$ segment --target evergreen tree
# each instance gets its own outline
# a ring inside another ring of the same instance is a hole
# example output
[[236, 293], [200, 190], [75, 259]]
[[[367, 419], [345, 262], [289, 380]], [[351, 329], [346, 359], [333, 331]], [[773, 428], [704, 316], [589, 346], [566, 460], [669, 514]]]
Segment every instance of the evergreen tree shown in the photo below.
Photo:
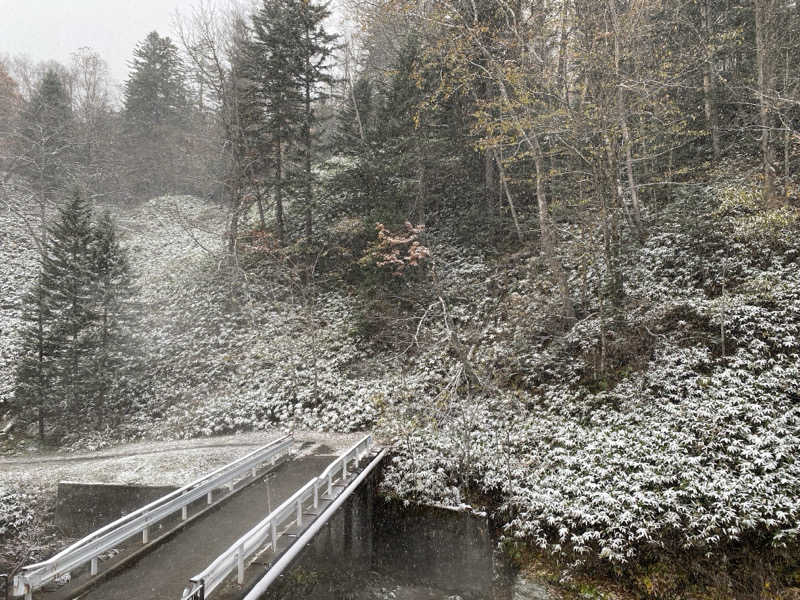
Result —
[[251, 56], [250, 70], [257, 85], [263, 108], [265, 130], [274, 153], [274, 168], [273, 187], [275, 194], [275, 215], [278, 240], [285, 242], [285, 232], [283, 202], [288, 187], [295, 181], [296, 177], [287, 167], [287, 162], [299, 152], [302, 162], [305, 227], [306, 238], [310, 238], [312, 229], [313, 182], [311, 168], [314, 141], [313, 128], [315, 122], [314, 103], [322, 98], [321, 86], [332, 82], [328, 69], [328, 60], [333, 50], [332, 43], [336, 36], [328, 34], [322, 25], [329, 13], [324, 6], [316, 5], [306, 0], [264, 0], [259, 10], [253, 17], [254, 51]]
[[127, 258], [118, 243], [113, 223], [105, 214], [96, 225], [92, 225], [92, 209], [83, 195], [76, 191], [50, 228], [38, 279], [24, 301], [21, 359], [17, 373], [16, 398], [18, 411], [35, 410], [40, 438], [44, 438], [46, 419], [51, 418], [81, 418], [94, 410], [98, 424], [102, 421], [109, 393], [122, 365], [126, 324], [125, 315], [132, 293]]
[[62, 80], [54, 70], [50, 69], [44, 75], [22, 115], [21, 154], [24, 158], [22, 171], [27, 178], [39, 206], [42, 225], [44, 229], [46, 205], [62, 194], [68, 183], [72, 148], [72, 118], [71, 101]]
[[312, 235], [313, 176], [311, 167], [314, 141], [312, 130], [315, 120], [314, 103], [321, 99], [323, 86], [332, 85], [333, 79], [329, 73], [330, 65], [329, 60], [334, 48], [332, 44], [338, 36], [326, 33], [323, 22], [331, 15], [326, 6], [313, 4], [310, 0], [298, 0], [300, 33], [298, 48], [299, 68], [297, 79], [302, 91], [303, 103], [303, 117], [301, 131], [301, 142], [303, 150], [305, 221], [305, 238], [310, 242]]
[[187, 103], [186, 96], [185, 77], [178, 49], [169, 37], [162, 37], [154, 30], [146, 38], [134, 51], [134, 56], [131, 66], [131, 73], [124, 89], [124, 104], [126, 121], [130, 127], [138, 129], [143, 133], [157, 133], [159, 128], [182, 124]]
[[102, 424], [109, 410], [116, 407], [110, 405], [110, 395], [124, 375], [125, 359], [130, 353], [128, 330], [131, 303], [133, 296], [131, 269], [127, 255], [119, 243], [115, 224], [108, 212], [103, 212], [92, 231], [93, 240], [90, 256], [92, 273], [93, 319], [88, 337], [92, 350], [89, 362], [88, 380], [92, 401], [92, 408], [98, 427]]
[[134, 193], [144, 195], [175, 191], [185, 142], [184, 128], [186, 127], [188, 106], [184, 70], [177, 48], [169, 37], [161, 37], [154, 31], [135, 49], [129, 78], [124, 87], [124, 115], [126, 135], [132, 160], [132, 175]]
[[54, 358], [58, 383], [57, 389], [63, 406], [73, 408], [77, 407], [81, 393], [81, 375], [90, 350], [85, 330], [93, 319], [93, 270], [92, 259], [94, 240], [91, 221], [92, 213], [90, 205], [83, 195], [76, 190], [71, 199], [62, 209], [51, 229], [43, 266], [43, 283], [47, 289], [48, 309], [53, 316], [52, 343], [57, 350]]
[[297, 78], [299, 67], [297, 48], [299, 32], [299, 15], [295, 0], [264, 0], [258, 12], [253, 15], [254, 47], [250, 68], [258, 85], [258, 90], [264, 113], [265, 131], [274, 154], [274, 164], [273, 188], [275, 199], [276, 234], [280, 244], [285, 242], [285, 232], [283, 203], [291, 175], [287, 165], [289, 161], [287, 155], [292, 141], [297, 139], [298, 129], [303, 117], [302, 107], [303, 97]]
[[245, 209], [244, 199], [254, 192], [259, 213], [261, 230], [265, 230], [265, 218], [263, 196], [263, 182], [269, 178], [272, 148], [269, 133], [265, 126], [264, 102], [261, 92], [260, 73], [257, 67], [260, 49], [251, 37], [246, 23], [242, 20], [237, 20], [234, 25], [231, 62], [230, 89], [225, 107], [225, 133], [232, 160], [230, 165], [229, 186], [232, 192], [233, 206], [230, 230], [231, 234], [229, 250], [234, 250], [240, 210]]

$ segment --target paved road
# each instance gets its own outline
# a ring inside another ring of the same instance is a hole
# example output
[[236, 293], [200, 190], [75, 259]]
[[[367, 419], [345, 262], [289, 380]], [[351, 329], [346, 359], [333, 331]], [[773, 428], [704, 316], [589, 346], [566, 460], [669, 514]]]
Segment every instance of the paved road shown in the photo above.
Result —
[[200, 572], [242, 535], [267, 514], [267, 495], [268, 485], [271, 508], [275, 508], [335, 459], [328, 447], [320, 446], [310, 455], [285, 462], [277, 467], [268, 481], [261, 480], [237, 493], [215, 510], [193, 522], [174, 537], [143, 557], [131, 568], [102, 583], [79, 598], [86, 600], [178, 600], [190, 577]]

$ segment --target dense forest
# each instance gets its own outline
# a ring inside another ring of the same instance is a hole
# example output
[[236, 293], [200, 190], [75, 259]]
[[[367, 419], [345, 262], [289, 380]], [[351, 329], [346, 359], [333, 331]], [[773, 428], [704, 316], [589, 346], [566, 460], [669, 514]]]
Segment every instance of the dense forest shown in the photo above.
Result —
[[[251, 10], [220, 10], [205, 2], [179, 20], [170, 38], [153, 31], [133, 51], [129, 77], [116, 98], [102, 56], [82, 47], [68, 66], [9, 57], [0, 61], [0, 408], [5, 451], [90, 448], [144, 438], [194, 437], [282, 426], [337, 431], [374, 430], [393, 450], [381, 484], [385, 493], [407, 500], [487, 510], [504, 553], [572, 593], [592, 598], [800, 598], [800, 392], [800, 4], [775, 0], [349, 0], [350, 34], [332, 34], [329, 8], [312, 0], [259, 0]], [[32, 519], [17, 491], [1, 488], [0, 536], [15, 540], [15, 523]]]

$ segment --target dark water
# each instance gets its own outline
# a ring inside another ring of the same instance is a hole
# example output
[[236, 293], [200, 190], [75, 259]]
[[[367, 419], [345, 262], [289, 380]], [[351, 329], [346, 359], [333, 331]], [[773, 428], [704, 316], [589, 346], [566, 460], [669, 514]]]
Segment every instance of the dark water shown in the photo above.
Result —
[[375, 576], [370, 580], [364, 582], [363, 587], [355, 590], [353, 596], [354, 600], [465, 600], [464, 598], [451, 590], [443, 590], [428, 586], [400, 582], [387, 575]]
[[409, 582], [405, 577], [398, 578], [386, 573], [372, 572], [366, 575], [362, 572], [356, 577], [352, 573], [332, 572], [306, 572], [295, 570], [290, 581], [284, 580], [281, 585], [273, 589], [265, 596], [265, 600], [489, 600], [497, 595], [493, 593], [485, 595], [476, 593], [472, 590], [464, 590], [462, 594], [456, 589], [451, 588], [446, 590], [422, 583]]

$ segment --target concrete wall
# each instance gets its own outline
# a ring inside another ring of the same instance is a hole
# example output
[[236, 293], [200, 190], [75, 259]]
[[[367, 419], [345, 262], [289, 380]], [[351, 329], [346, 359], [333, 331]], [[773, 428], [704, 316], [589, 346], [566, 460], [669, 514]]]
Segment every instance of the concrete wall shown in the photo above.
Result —
[[376, 486], [379, 474], [374, 471], [307, 546], [291, 566], [273, 585], [263, 600], [328, 600], [332, 598], [349, 597], [376, 573], [388, 576], [395, 582], [412, 586], [427, 586], [469, 599], [493, 598], [493, 544], [490, 538], [488, 520], [468, 513], [429, 506], [406, 505], [397, 501], [388, 501], [377, 495]]
[[55, 517], [56, 526], [68, 537], [82, 537], [103, 526], [177, 489], [173, 487], [149, 487], [114, 484], [67, 482], [59, 482]]
[[367, 571], [371, 568], [374, 553], [373, 530], [373, 519], [375, 496], [375, 473], [367, 478], [362, 486], [350, 497], [345, 502], [336, 513], [320, 531], [305, 551], [307, 558], [315, 563], [322, 561], [338, 570]]

